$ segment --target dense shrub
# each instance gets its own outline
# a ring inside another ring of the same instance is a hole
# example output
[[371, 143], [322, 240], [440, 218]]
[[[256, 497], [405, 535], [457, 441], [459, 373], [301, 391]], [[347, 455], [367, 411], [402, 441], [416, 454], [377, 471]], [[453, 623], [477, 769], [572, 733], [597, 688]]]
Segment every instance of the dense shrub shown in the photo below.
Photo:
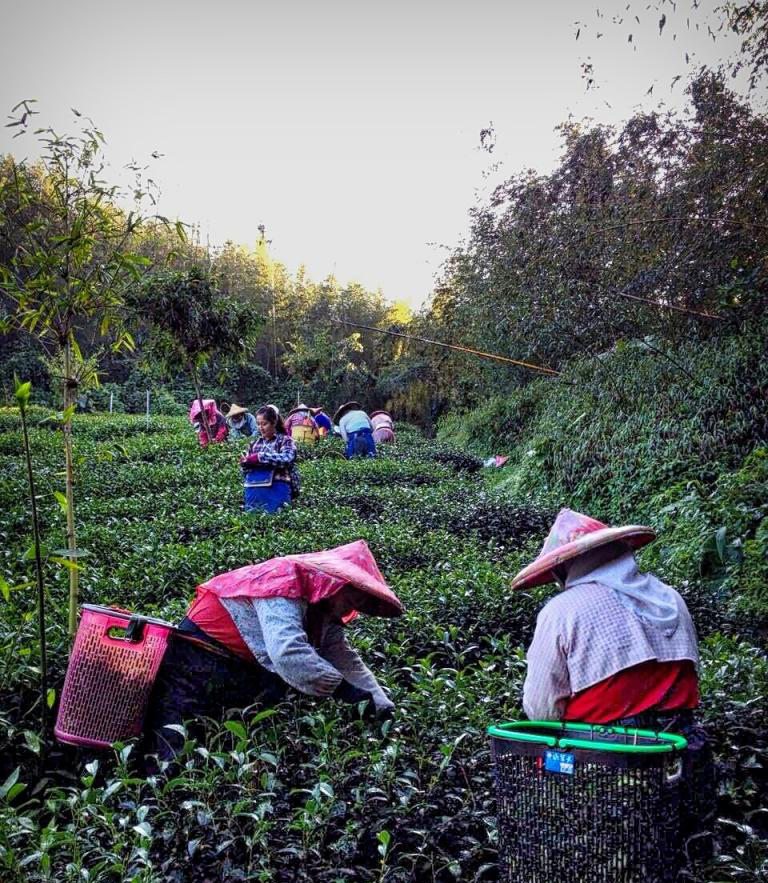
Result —
[[611, 522], [651, 522], [664, 538], [645, 553], [645, 561], [678, 582], [703, 580], [736, 610], [766, 613], [764, 567], [761, 556], [765, 541], [764, 520], [768, 511], [764, 445], [768, 442], [768, 363], [763, 357], [768, 324], [763, 323], [739, 335], [684, 344], [666, 357], [639, 341], [617, 346], [599, 362], [584, 359], [574, 362], [562, 380], [539, 380], [505, 397], [496, 397], [472, 412], [443, 419], [437, 438], [484, 453], [503, 451], [512, 455], [499, 480], [501, 488], [514, 495], [527, 494], [554, 507], [566, 505]]

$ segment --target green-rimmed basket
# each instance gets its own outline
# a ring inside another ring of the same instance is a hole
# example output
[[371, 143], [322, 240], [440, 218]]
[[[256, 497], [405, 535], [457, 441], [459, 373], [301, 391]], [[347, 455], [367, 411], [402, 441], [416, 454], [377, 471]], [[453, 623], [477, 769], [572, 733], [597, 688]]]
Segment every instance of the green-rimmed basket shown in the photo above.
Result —
[[630, 728], [547, 721], [513, 721], [489, 726], [496, 784], [498, 814], [500, 878], [505, 883], [674, 883], [682, 860], [680, 825], [682, 757], [688, 742], [680, 735]]

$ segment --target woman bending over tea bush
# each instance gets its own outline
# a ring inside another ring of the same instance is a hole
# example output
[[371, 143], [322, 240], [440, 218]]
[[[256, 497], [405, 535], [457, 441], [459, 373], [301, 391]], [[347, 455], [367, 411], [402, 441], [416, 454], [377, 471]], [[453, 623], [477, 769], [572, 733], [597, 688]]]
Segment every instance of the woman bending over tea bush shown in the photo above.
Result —
[[169, 643], [154, 687], [146, 724], [150, 751], [156, 751], [161, 759], [171, 759], [185, 741], [177, 731], [162, 728], [198, 717], [221, 717], [225, 708], [278, 701], [289, 686], [305, 694], [352, 703], [367, 702], [364, 714], [382, 719], [392, 715], [393, 703], [354, 649], [348, 645], [343, 627], [360, 614], [393, 618], [403, 613], [402, 603], [387, 585], [366, 543], [361, 540], [326, 551], [276, 558], [216, 576], [198, 587], [196, 597]]

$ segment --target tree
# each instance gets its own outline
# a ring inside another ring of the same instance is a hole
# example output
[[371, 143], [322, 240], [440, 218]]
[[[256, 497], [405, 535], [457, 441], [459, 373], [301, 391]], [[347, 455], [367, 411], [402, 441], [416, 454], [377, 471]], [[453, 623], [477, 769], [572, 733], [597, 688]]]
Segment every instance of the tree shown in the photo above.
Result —
[[[74, 110], [79, 131], [73, 135], [60, 135], [50, 128], [34, 130], [43, 156], [37, 165], [5, 156], [0, 163], [0, 291], [11, 308], [3, 323], [3, 330], [20, 329], [38, 338], [51, 359], [60, 363], [63, 404], [63, 438], [66, 469], [67, 543], [70, 563], [69, 632], [75, 634], [77, 612], [78, 580], [72, 445], [72, 421], [78, 389], [76, 364], [81, 362], [78, 339], [87, 331], [92, 338], [110, 335], [114, 349], [132, 348], [133, 342], [123, 323], [124, 294], [135, 285], [150, 262], [131, 249], [144, 218], [141, 209], [146, 199], [152, 199], [152, 181], [144, 182], [144, 170], [134, 164], [128, 167], [133, 177], [131, 211], [125, 211], [116, 204], [127, 196], [124, 190], [103, 180], [105, 139], [93, 122]], [[34, 111], [31, 101], [23, 101], [12, 110], [20, 115], [8, 125], [19, 128], [18, 136], [27, 134]]]
[[149, 276], [142, 286], [136, 288], [128, 298], [138, 320], [149, 325], [153, 339], [150, 350], [169, 370], [180, 362], [187, 367], [193, 379], [205, 432], [210, 442], [211, 437], [200, 388], [199, 369], [212, 356], [227, 356], [245, 360], [264, 321], [257, 309], [251, 305], [221, 293], [215, 286], [208, 270], [197, 265], [188, 270], [167, 271]]

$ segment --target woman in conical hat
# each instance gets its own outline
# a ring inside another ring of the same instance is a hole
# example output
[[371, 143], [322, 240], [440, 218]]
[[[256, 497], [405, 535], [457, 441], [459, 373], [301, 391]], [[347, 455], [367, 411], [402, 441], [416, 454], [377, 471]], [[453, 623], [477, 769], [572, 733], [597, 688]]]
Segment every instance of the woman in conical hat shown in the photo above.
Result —
[[318, 428], [319, 435], [324, 437], [333, 433], [333, 424], [329, 416], [325, 412], [325, 410], [322, 406], [309, 409], [315, 421]]
[[362, 407], [359, 402], [352, 400], [339, 407], [334, 415], [333, 422], [338, 426], [339, 432], [346, 445], [346, 455], [348, 459], [359, 457], [371, 458], [376, 456], [376, 447], [373, 435], [373, 426], [369, 417]]
[[389, 413], [383, 410], [377, 410], [370, 415], [373, 428], [373, 437], [376, 444], [387, 443], [395, 443], [394, 424], [392, 418]]
[[281, 697], [289, 686], [302, 693], [352, 704], [367, 702], [366, 711], [380, 719], [391, 716], [395, 705], [346, 639], [344, 627], [359, 614], [382, 617], [398, 617], [404, 610], [399, 599], [385, 581], [366, 542], [360, 540], [328, 550], [280, 557], [214, 576], [197, 588], [196, 596], [168, 647], [153, 693], [146, 729], [163, 759], [169, 759], [185, 742], [176, 731], [162, 729], [192, 718], [218, 716], [224, 708], [250, 705], [255, 701], [269, 702]]
[[[692, 715], [699, 702], [697, 635], [683, 597], [652, 574], [640, 573], [633, 552], [655, 539], [653, 528], [637, 525], [613, 527], [570, 509], [561, 509], [538, 557], [515, 577], [512, 588], [521, 589], [556, 581], [561, 591], [541, 609], [527, 657], [528, 669], [524, 686], [523, 707], [530, 719], [577, 721], [680, 732], [689, 742], [683, 758], [683, 799], [681, 807], [681, 836], [685, 842], [708, 829], [715, 812], [715, 782], [712, 752], [705, 732]], [[704, 840], [697, 839], [703, 855], [709, 848]]]
[[318, 435], [318, 428], [310, 409], [307, 405], [302, 403], [293, 408], [288, 414], [284, 421], [286, 433], [291, 436], [294, 440], [306, 443], [313, 443], [316, 439]]
[[683, 597], [653, 575], [639, 573], [633, 552], [656, 538], [652, 528], [635, 524], [612, 528], [595, 519], [569, 509], [561, 509], [538, 557], [515, 577], [511, 586], [517, 590], [556, 581], [562, 590], [539, 613], [534, 637], [528, 652], [528, 669], [524, 689], [523, 706], [530, 719], [560, 719], [604, 723], [643, 718], [659, 722], [668, 717], [688, 717], [699, 702], [697, 668], [699, 659], [696, 633]]

